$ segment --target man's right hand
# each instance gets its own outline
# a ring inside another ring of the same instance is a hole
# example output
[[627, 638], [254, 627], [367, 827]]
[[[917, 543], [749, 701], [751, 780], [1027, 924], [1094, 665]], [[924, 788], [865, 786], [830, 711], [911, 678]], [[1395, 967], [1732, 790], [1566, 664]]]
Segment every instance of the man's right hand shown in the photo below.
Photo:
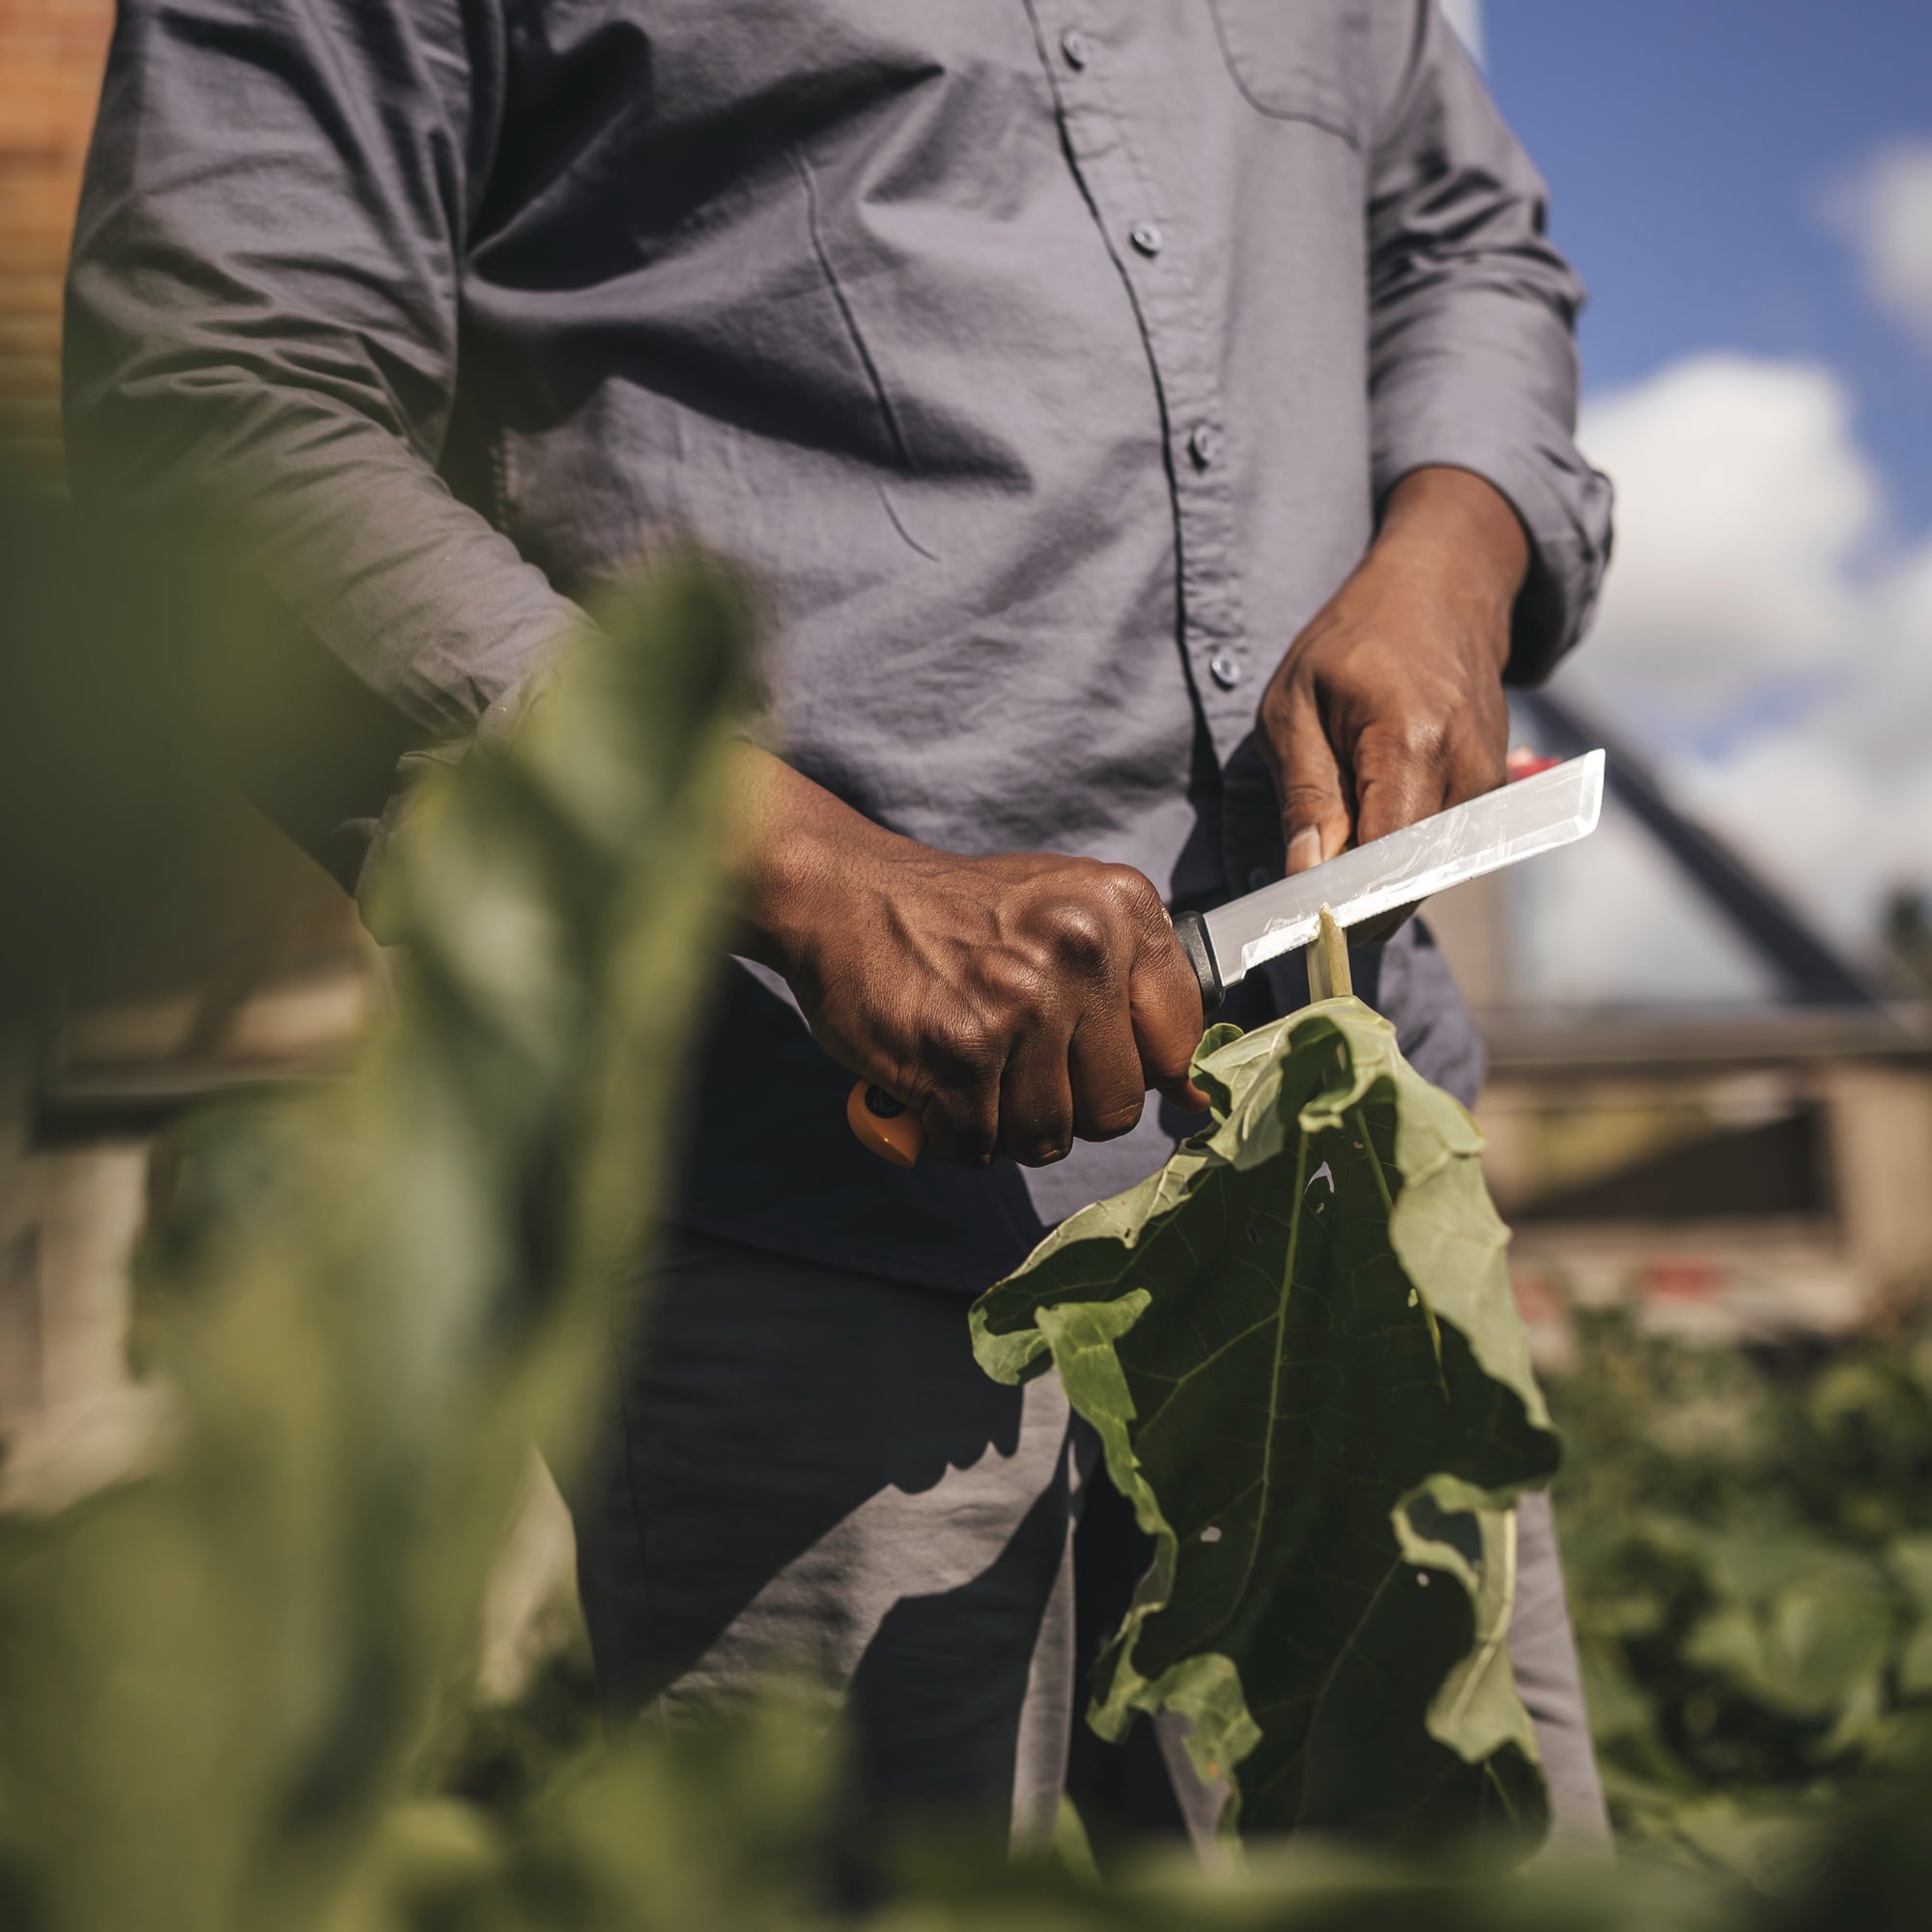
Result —
[[970, 1167], [985, 1167], [998, 1152], [1034, 1167], [1063, 1158], [1074, 1139], [1110, 1140], [1137, 1124], [1150, 1088], [1197, 1112], [1208, 1104], [1187, 1075], [1204, 1026], [1198, 984], [1153, 886], [1132, 867], [1039, 852], [973, 859], [933, 849], [879, 827], [768, 754], [747, 748], [742, 756], [740, 839], [748, 952], [786, 978], [821, 1047], [857, 1076], [893, 1094], [921, 1117], [933, 1152]]

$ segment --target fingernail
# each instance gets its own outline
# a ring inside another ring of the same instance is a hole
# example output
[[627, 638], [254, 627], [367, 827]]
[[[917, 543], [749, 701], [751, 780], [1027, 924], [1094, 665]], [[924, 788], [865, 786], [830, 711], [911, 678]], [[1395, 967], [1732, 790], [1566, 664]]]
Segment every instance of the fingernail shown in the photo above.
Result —
[[1295, 834], [1287, 848], [1287, 870], [1291, 875], [1309, 868], [1321, 862], [1321, 837], [1319, 829], [1308, 826]]

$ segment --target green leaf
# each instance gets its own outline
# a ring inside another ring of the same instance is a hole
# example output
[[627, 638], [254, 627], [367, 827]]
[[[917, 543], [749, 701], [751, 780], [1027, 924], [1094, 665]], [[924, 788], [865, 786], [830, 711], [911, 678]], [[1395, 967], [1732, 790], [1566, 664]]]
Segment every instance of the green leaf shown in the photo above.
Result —
[[1179, 1711], [1191, 1720], [1190, 1751], [1205, 1774], [1229, 1777], [1243, 1829], [1349, 1831], [1397, 1842], [1468, 1825], [1536, 1826], [1543, 1812], [1531, 1726], [1514, 1690], [1505, 1641], [1516, 1569], [1512, 1498], [1554, 1470], [1557, 1453], [1508, 1283], [1503, 1230], [1479, 1175], [1480, 1134], [1463, 1108], [1406, 1066], [1385, 1020], [1345, 996], [1243, 1037], [1217, 1028], [1196, 1060], [1216, 1119], [1145, 1184], [1071, 1217], [973, 1308], [974, 1346], [987, 1372], [1009, 1381], [1056, 1366], [1074, 1408], [1099, 1433], [1109, 1473], [1155, 1543], [1153, 1564], [1097, 1674], [1093, 1722], [1117, 1738], [1137, 1712]]
[[1771, 1538], [1713, 1535], [1705, 1547], [1714, 1604], [1691, 1631], [1685, 1645], [1686, 1662], [1714, 1672], [1780, 1716], [1820, 1721], [1833, 1720], [1867, 1700], [1893, 1646], [1895, 1602], [1884, 1572], [1872, 1559], [1801, 1536]]

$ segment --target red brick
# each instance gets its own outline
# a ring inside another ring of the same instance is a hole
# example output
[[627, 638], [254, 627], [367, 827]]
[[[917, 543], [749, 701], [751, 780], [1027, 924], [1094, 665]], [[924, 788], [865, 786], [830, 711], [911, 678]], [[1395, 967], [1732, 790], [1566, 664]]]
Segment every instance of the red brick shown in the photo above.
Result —
[[59, 461], [58, 354], [61, 291], [80, 172], [97, 106], [100, 70], [113, 19], [113, 0], [0, 0], [0, 462], [56, 472]]

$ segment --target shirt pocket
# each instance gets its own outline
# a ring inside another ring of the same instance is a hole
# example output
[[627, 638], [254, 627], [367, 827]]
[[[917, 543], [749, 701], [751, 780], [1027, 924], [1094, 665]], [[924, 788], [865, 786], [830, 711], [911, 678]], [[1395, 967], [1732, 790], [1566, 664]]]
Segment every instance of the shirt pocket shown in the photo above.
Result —
[[1390, 0], [1210, 0], [1222, 52], [1237, 90], [1252, 107], [1270, 118], [1303, 121], [1321, 127], [1360, 148], [1366, 140], [1369, 8]]

